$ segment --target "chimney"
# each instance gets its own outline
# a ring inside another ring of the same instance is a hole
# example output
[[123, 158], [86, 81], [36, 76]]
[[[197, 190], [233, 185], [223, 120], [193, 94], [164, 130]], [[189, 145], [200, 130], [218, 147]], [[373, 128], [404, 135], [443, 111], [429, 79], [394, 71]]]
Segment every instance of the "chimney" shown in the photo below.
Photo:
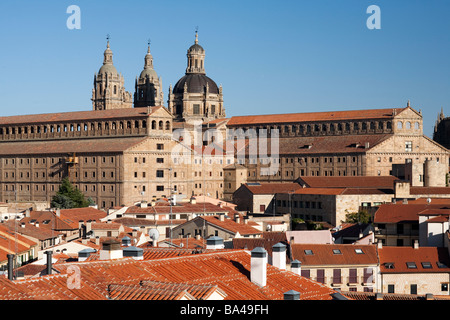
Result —
[[147, 208], [148, 206], [148, 205], [147, 201], [143, 200], [142, 202], [141, 200], [140, 207], [143, 208]]
[[131, 246], [131, 239], [127, 236], [126, 236], [122, 238], [122, 246], [128, 247]]
[[192, 204], [196, 204], [196, 198], [192, 196], [190, 199], [190, 203]]
[[53, 251], [49, 250], [47, 251], [45, 251], [45, 253], [47, 256], [47, 261], [46, 274], [48, 275], [52, 274], [52, 257]]
[[299, 260], [295, 260], [291, 262], [291, 271], [296, 274], [299, 275], [301, 275], [301, 262]]
[[31, 212], [30, 209], [26, 209], [25, 217], [30, 217], [31, 216]]
[[151, 205], [153, 208], [156, 204], [156, 200], [154, 199], [152, 199], [151, 204]]
[[219, 219], [220, 221], [224, 221], [225, 219], [225, 214], [219, 214]]
[[283, 294], [284, 298], [284, 300], [300, 300], [300, 293], [296, 291], [292, 290], [288, 291]]
[[137, 230], [133, 230], [132, 233], [132, 235], [135, 239], [138, 235], [137, 233], [138, 231]]
[[22, 229], [23, 228], [27, 227], [26, 226], [26, 225], [23, 221], [21, 224]]
[[91, 248], [87, 248], [78, 252], [78, 261], [81, 262], [87, 260], [90, 255], [90, 254], [95, 252], [95, 250]]
[[414, 249], [419, 249], [419, 241], [418, 240], [414, 240], [414, 244], [413, 245]]
[[285, 245], [281, 243], [277, 243], [272, 247], [273, 251], [272, 258], [272, 265], [282, 270], [286, 270], [286, 245]]
[[124, 249], [123, 250], [123, 256], [126, 257], [131, 257], [135, 260], [143, 260], [143, 249], [132, 246], [131, 246]]
[[236, 223], [240, 223], [240, 218], [239, 214], [235, 214], [235, 221]]
[[8, 279], [12, 281], [14, 280], [14, 276], [13, 272], [14, 266], [14, 255], [12, 254], [7, 254], [7, 258], [8, 260], [7, 265]]
[[56, 216], [59, 217], [60, 217], [60, 208], [57, 208], [56, 211]]
[[209, 238], [208, 237], [206, 244], [206, 249], [210, 249], [215, 250], [220, 249], [224, 249], [224, 242], [222, 238], [221, 237], [213, 236]]
[[425, 296], [426, 300], [434, 300], [434, 298], [433, 294], [429, 293], [428, 292]]
[[381, 293], [376, 293], [375, 298], [375, 300], [383, 300], [383, 294]]
[[365, 148], [368, 149], [369, 149], [370, 145], [370, 143], [368, 142], [365, 143]]
[[95, 243], [96, 245], [100, 245], [100, 239], [98, 235], [95, 239]]
[[121, 245], [119, 241], [112, 239], [103, 242], [102, 247], [100, 251], [100, 255], [99, 259], [102, 260], [106, 260], [123, 258], [123, 253], [121, 249]]
[[250, 274], [251, 278], [251, 282], [261, 287], [266, 286], [267, 278], [267, 251], [261, 247], [257, 247], [251, 251], [251, 270]]
[[380, 249], [382, 249], [383, 245], [381, 240], [378, 240], [377, 244], [377, 248]]

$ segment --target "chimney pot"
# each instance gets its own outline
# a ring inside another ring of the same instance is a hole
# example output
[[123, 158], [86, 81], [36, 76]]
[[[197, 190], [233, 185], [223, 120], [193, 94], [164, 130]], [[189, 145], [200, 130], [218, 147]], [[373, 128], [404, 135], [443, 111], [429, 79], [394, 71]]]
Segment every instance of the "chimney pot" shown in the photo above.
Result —
[[12, 254], [7, 254], [8, 264], [7, 262], [8, 274], [8, 279], [12, 281], [14, 280], [14, 276], [13, 272], [14, 266], [14, 255]]
[[47, 256], [47, 265], [46, 269], [47, 275], [53, 274], [52, 273], [52, 257], [53, 251], [49, 250], [47, 251], [45, 251], [45, 253]]
[[299, 275], [301, 275], [301, 262], [299, 260], [295, 260], [291, 262], [291, 271], [296, 274]]
[[251, 251], [251, 282], [261, 287], [266, 286], [267, 280], [267, 251], [261, 247], [257, 247]]
[[300, 293], [296, 291], [292, 290], [289, 291], [284, 293], [284, 300], [300, 300]]
[[272, 248], [273, 253], [272, 256], [272, 265], [282, 270], [286, 270], [286, 247], [285, 245], [281, 243], [276, 243]]
[[419, 247], [419, 242], [420, 241], [416, 240], [414, 242], [414, 249], [418, 249]]

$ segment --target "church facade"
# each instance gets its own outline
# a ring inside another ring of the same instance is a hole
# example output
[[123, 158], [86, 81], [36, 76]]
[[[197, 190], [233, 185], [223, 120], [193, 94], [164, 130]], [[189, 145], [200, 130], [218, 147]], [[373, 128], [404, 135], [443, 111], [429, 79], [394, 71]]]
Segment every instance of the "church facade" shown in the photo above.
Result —
[[[114, 66], [112, 51], [108, 40], [102, 66], [94, 76], [91, 111], [0, 117], [0, 202], [27, 201], [50, 201], [58, 189], [62, 178], [66, 177], [101, 208], [133, 204], [137, 202], [176, 194], [179, 198], [204, 195], [230, 201], [233, 193], [244, 182], [291, 182], [302, 176], [359, 176], [394, 175], [410, 181], [414, 185], [443, 185], [440, 177], [448, 172], [449, 151], [423, 134], [422, 114], [411, 107], [365, 110], [226, 117], [222, 87], [206, 75], [204, 47], [200, 46], [196, 32], [194, 44], [187, 50], [187, 63], [185, 73], [169, 91], [165, 108], [162, 81], [155, 69], [149, 45], [144, 61], [144, 66], [136, 80], [134, 95], [125, 90], [123, 77]], [[271, 153], [271, 144], [277, 142], [275, 170], [267, 174], [268, 162], [249, 148], [251, 138], [261, 139], [267, 135], [267, 150]], [[234, 137], [237, 131], [244, 133], [245, 137]], [[244, 157], [239, 157], [239, 151], [244, 151]]]

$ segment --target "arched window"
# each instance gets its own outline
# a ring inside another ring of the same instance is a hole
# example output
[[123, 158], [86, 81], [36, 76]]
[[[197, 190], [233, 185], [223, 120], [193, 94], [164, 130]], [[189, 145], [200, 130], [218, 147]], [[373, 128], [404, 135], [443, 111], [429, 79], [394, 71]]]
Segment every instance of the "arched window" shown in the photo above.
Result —
[[123, 129], [124, 127], [122, 120], [119, 124], [119, 129]]
[[407, 129], [411, 129], [411, 122], [407, 121], [405, 125], [406, 130]]
[[415, 122], [415, 125], [414, 127], [417, 131], [420, 127], [420, 126], [419, 122]]
[[403, 127], [403, 123], [400, 121], [398, 121], [397, 126], [398, 129], [402, 129]]
[[61, 126], [59, 125], [57, 125], [57, 132], [61, 132]]
[[170, 122], [168, 121], [166, 121], [166, 130], [170, 130]]
[[156, 121], [154, 120], [153, 119], [151, 129], [155, 130], [156, 128]]
[[145, 128], [146, 128], [146, 120], [143, 120], [142, 123], [142, 127]]
[[115, 130], [116, 128], [116, 122], [112, 122], [112, 129]]
[[159, 129], [159, 130], [163, 130], [163, 121], [159, 121], [159, 127], [158, 125]]
[[130, 129], [131, 127], [131, 121], [127, 121], [127, 129]]

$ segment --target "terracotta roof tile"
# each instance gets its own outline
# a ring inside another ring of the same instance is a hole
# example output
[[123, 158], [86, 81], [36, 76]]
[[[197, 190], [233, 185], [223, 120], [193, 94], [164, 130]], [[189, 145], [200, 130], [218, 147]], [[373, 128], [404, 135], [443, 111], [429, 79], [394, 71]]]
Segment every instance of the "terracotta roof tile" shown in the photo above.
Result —
[[303, 176], [297, 180], [300, 185], [304, 184], [308, 187], [327, 188], [368, 188], [391, 189], [394, 187], [394, 183], [398, 178], [394, 176], [333, 176], [329, 177], [315, 176]]
[[200, 219], [205, 220], [209, 223], [218, 227], [226, 230], [235, 234], [239, 232], [240, 235], [254, 235], [261, 234], [263, 232], [253, 227], [254, 225], [246, 224], [244, 222], [236, 223], [233, 219], [229, 219], [225, 218], [222, 222], [219, 217], [215, 216], [199, 216], [194, 219]]
[[[20, 280], [13, 283], [0, 277], [0, 299], [57, 299], [66, 300], [81, 299], [92, 300], [105, 299], [109, 296], [108, 285], [117, 285], [138, 286], [143, 281], [163, 282], [176, 288], [180, 283], [199, 288], [203, 286], [215, 286], [226, 294], [225, 300], [254, 300], [283, 299], [283, 294], [290, 290], [299, 291], [303, 300], [331, 300], [335, 291], [323, 285], [290, 272], [282, 271], [271, 265], [267, 265], [267, 285], [263, 289], [249, 281], [250, 268], [250, 255], [243, 250], [201, 254], [181, 257], [139, 261], [131, 259], [122, 259], [103, 261], [58, 264], [53, 266], [62, 274], [51, 275], [37, 278], [33, 280]], [[67, 273], [72, 271], [68, 268], [78, 268], [82, 275], [81, 288], [76, 290], [69, 289], [67, 283]], [[199, 294], [206, 291], [198, 290]]]
[[414, 221], [418, 222], [419, 218], [418, 214], [423, 211], [427, 209], [443, 209], [447, 207], [442, 204], [432, 204], [434, 203], [426, 204], [427, 203], [422, 204], [408, 203], [409, 204], [397, 203], [381, 204], [375, 213], [374, 223], [396, 223], [406, 221]]
[[301, 188], [301, 186], [297, 183], [247, 183], [243, 185], [252, 193], [255, 194], [274, 194], [279, 193], [292, 192], [296, 190]]
[[290, 123], [303, 122], [328, 121], [367, 119], [389, 119], [393, 118], [393, 110], [398, 114], [406, 108], [391, 108], [389, 109], [376, 109], [360, 110], [338, 111], [320, 112], [302, 113], [280, 114], [257, 115], [249, 116], [238, 116], [232, 117], [228, 122], [227, 126], [241, 126], [245, 125], [268, 124]]
[[[292, 255], [292, 259], [300, 260], [303, 266], [334, 265], [368, 265], [372, 264], [376, 265], [378, 261], [377, 253], [375, 245], [365, 245], [343, 244], [294, 244], [291, 245]], [[307, 250], [311, 250], [313, 254], [308, 254]], [[358, 253], [357, 249], [361, 249], [362, 253]], [[340, 253], [333, 252], [333, 250], [339, 250]]]
[[[378, 252], [380, 263], [380, 271], [386, 273], [450, 273], [450, 259], [448, 249], [443, 247], [421, 247], [417, 248], [409, 247], [393, 247], [385, 246], [377, 251]], [[407, 263], [414, 263], [415, 268], [409, 268]], [[393, 263], [393, 268], [388, 267], [385, 263]], [[438, 262], [444, 264], [440, 267], [438, 266]], [[429, 263], [428, 267], [422, 263]]]
[[61, 154], [107, 152], [121, 152], [145, 140], [145, 137], [138, 137], [124, 138], [95, 139], [83, 139], [63, 140], [41, 141], [10, 142], [1, 144], [0, 155], [18, 155], [41, 154]]
[[[147, 108], [128, 108], [126, 109], [96, 110], [55, 113], [42, 114], [20, 115], [0, 117], [0, 125], [5, 124], [23, 124], [47, 122], [55, 122], [74, 121], [72, 122], [87, 120], [110, 119], [114, 119], [134, 117], [147, 117]], [[154, 112], [162, 107], [153, 107], [151, 111]]]

